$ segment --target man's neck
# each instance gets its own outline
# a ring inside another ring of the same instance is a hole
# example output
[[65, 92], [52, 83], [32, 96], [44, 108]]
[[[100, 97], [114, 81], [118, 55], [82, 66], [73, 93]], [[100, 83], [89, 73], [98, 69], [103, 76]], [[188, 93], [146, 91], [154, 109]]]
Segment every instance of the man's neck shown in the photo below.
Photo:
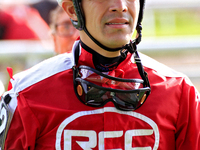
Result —
[[81, 47], [88, 52], [92, 54], [93, 58], [92, 56], [94, 67], [95, 65], [95, 69], [100, 70], [98, 71], [105, 72], [110, 71], [116, 69], [119, 64], [126, 58], [124, 56], [123, 58], [120, 54], [120, 56], [112, 57], [113, 58], [109, 57], [106, 57], [98, 53], [89, 47], [81, 41]]
[[[82, 42], [95, 51], [101, 55], [108, 58], [116, 57], [121, 55], [120, 50], [118, 51], [110, 52], [103, 49], [96, 44], [84, 33], [80, 36]], [[83, 32], [85, 31], [80, 31]]]

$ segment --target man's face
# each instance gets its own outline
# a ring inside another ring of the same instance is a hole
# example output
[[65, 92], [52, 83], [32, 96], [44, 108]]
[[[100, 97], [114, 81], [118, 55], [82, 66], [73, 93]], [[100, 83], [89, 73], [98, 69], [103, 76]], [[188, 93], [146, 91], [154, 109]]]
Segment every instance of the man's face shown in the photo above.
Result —
[[101, 43], [106, 46], [112, 48], [120, 47], [128, 43], [129, 43], [135, 29], [138, 17], [139, 11], [139, 0], [82, 0], [82, 7], [84, 12], [86, 24], [86, 27], [90, 34]]
[[68, 15], [64, 12], [60, 14], [56, 22], [57, 25], [55, 34], [53, 36], [54, 38], [55, 52], [59, 54], [61, 53], [70, 52], [72, 49], [73, 44], [76, 39], [78, 36], [78, 32], [73, 26]]

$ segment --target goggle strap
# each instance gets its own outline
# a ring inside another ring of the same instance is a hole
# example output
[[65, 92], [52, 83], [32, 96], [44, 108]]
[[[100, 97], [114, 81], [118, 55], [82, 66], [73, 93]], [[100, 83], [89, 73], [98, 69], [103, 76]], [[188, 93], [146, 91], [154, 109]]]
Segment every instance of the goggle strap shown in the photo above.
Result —
[[77, 66], [79, 58], [79, 56], [80, 48], [79, 50], [80, 40], [76, 47], [74, 53], [74, 60], [75, 66]]
[[150, 86], [150, 84], [148, 78], [148, 74], [145, 72], [141, 62], [141, 60], [137, 51], [135, 51], [135, 57], [134, 57], [138, 70], [140, 75], [144, 81], [145, 86], [151, 87]]
[[80, 40], [76, 47], [74, 53], [74, 63], [75, 63], [72, 69], [73, 71], [73, 80], [74, 90], [76, 95], [78, 99], [82, 102], [80, 99], [78, 94], [76, 88], [77, 85], [75, 80], [77, 76], [78, 70], [77, 71], [77, 66], [79, 58], [79, 53], [80, 49], [79, 51], [79, 46]]

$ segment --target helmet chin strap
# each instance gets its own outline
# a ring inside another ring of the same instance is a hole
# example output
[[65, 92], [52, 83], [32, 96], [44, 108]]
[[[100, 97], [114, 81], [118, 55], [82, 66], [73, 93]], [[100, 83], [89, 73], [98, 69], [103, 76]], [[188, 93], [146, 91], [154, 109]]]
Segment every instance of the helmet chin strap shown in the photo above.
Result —
[[106, 47], [106, 46], [102, 44], [93, 37], [89, 32], [85, 26], [83, 29], [85, 32], [90, 38], [90, 39], [100, 47], [105, 50], [111, 52], [113, 52], [121, 50], [121, 52], [122, 56], [126, 56], [124, 54], [126, 53], [127, 55], [127, 52], [133, 53], [137, 50], [136, 45], [139, 44], [140, 40], [141, 42], [141, 33], [142, 27], [139, 23], [136, 28], [138, 35], [138, 36], [135, 40], [131, 41], [130, 39], [130, 43], [125, 45], [121, 47], [116, 48], [112, 48]]
[[124, 47], [123, 45], [123, 49], [119, 52], [121, 52], [121, 56], [123, 57], [127, 57], [126, 56], [129, 51], [131, 54], [136, 53], [137, 53], [137, 43], [138, 45], [141, 41], [142, 33], [141, 35], [142, 25], [141, 24], [137, 24], [136, 31], [137, 29], [137, 38], [134, 40], [130, 40], [130, 43], [125, 45]]

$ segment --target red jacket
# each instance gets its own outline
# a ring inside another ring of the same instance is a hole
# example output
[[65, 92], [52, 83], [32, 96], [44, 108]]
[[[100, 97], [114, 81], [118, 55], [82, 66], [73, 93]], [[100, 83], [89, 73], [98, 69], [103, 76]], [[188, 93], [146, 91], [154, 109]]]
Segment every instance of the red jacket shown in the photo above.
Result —
[[[12, 98], [9, 104], [14, 111], [13, 118], [7, 136], [4, 149], [9, 150], [13, 149], [18, 150], [84, 150], [112, 150], [110, 149], [124, 150], [137, 149], [142, 148], [146, 150], [200, 150], [200, 115], [199, 96], [197, 91], [187, 77], [161, 64], [142, 54], [140, 55], [145, 71], [148, 72], [151, 88], [151, 93], [144, 104], [135, 111], [121, 111], [116, 109], [111, 101], [103, 107], [99, 108], [95, 108], [85, 105], [79, 101], [74, 92], [72, 76], [73, 54], [61, 54], [45, 61], [29, 69], [14, 76], [11, 80], [12, 84], [12, 88], [9, 92]], [[124, 71], [123, 77], [128, 78], [131, 74], [138, 78], [139, 76], [133, 57], [129, 54], [127, 57], [113, 72], [120, 70]], [[93, 67], [92, 54], [81, 48], [81, 54], [79, 58], [79, 65], [84, 64]]]

